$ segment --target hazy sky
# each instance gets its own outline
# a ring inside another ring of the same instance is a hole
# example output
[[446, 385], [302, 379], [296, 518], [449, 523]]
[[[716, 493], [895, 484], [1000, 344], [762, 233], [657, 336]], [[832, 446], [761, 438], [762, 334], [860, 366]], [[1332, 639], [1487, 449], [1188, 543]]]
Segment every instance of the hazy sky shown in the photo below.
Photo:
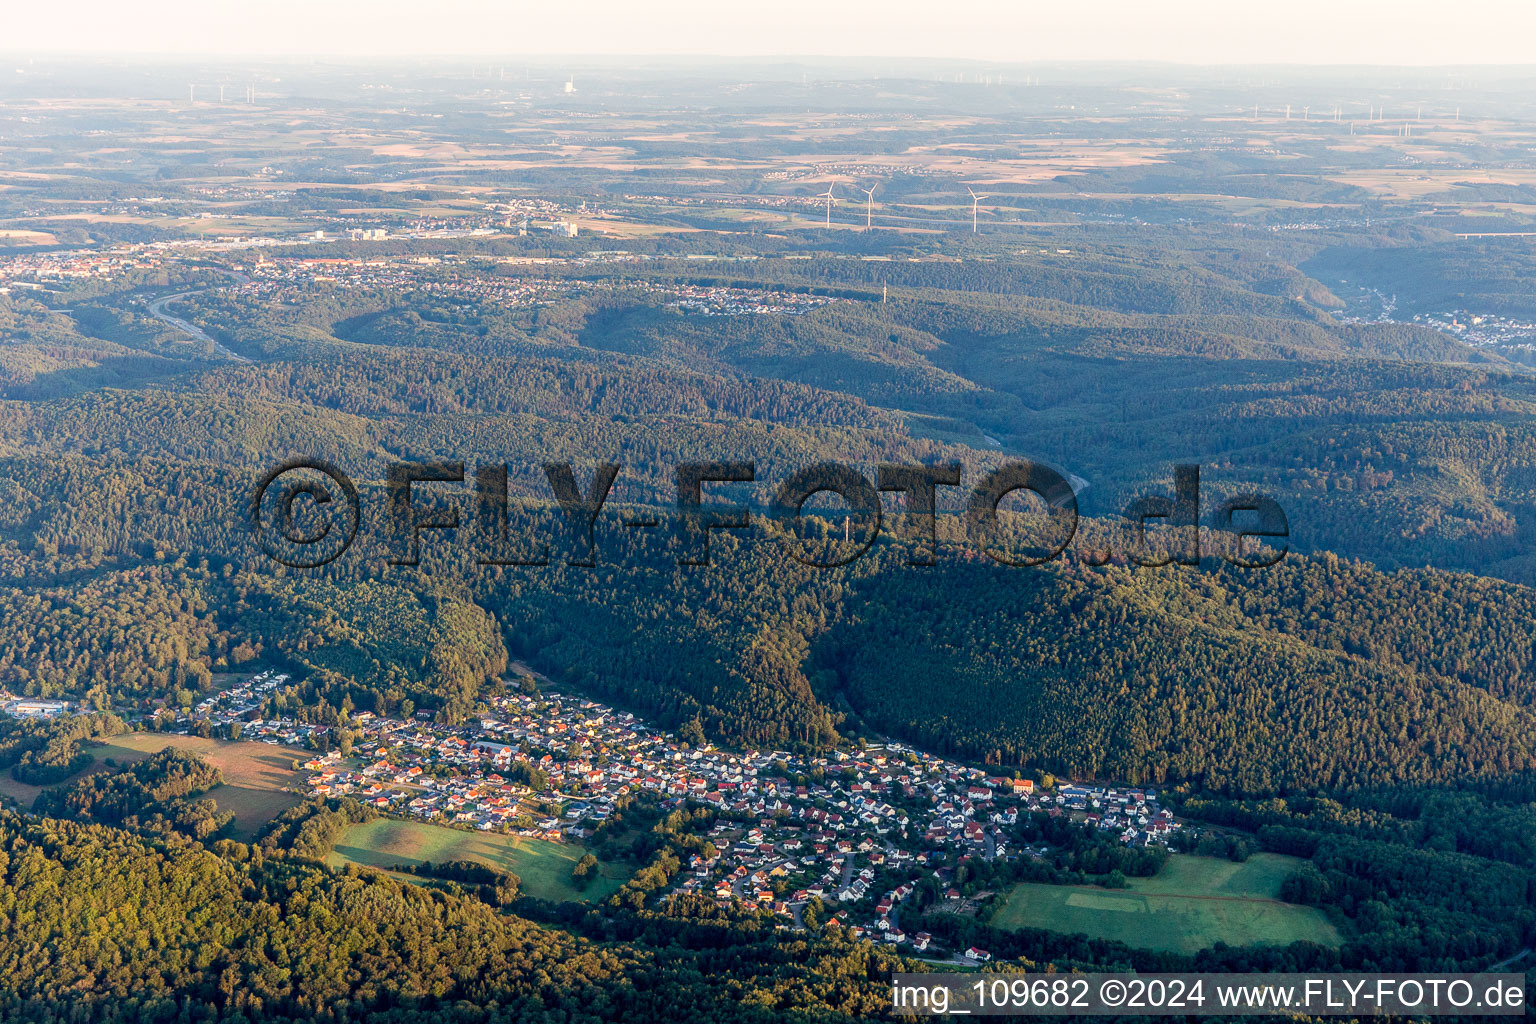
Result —
[[1259, 62], [1410, 64], [1536, 63], [1536, 0], [1015, 0], [936, 2], [842, 0], [397, 0], [11, 0], [0, 50], [196, 54], [469, 55], [642, 54], [908, 56], [1018, 61], [1151, 59], [1196, 63], [1242, 64]]

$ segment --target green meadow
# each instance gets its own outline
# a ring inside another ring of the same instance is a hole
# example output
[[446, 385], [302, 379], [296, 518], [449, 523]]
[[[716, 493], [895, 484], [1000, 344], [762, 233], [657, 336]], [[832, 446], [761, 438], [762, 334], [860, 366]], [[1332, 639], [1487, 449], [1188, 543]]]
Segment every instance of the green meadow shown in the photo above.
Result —
[[990, 922], [1002, 929], [1039, 928], [1118, 941], [1137, 948], [1192, 953], [1221, 941], [1232, 946], [1260, 944], [1284, 945], [1299, 939], [1336, 947], [1341, 940], [1336, 928], [1319, 910], [1280, 902], [1280, 886], [1303, 862], [1296, 858], [1260, 852], [1242, 863], [1213, 858], [1173, 854], [1156, 877], [1130, 879], [1128, 889], [1024, 883], [1013, 888]]
[[404, 864], [415, 865], [425, 862], [472, 861], [515, 873], [522, 879], [522, 891], [530, 896], [559, 901], [597, 901], [619, 889], [629, 874], [614, 865], [599, 864], [600, 876], [585, 888], [577, 888], [571, 877], [573, 867], [587, 851], [579, 845], [533, 840], [503, 834], [472, 832], [431, 824], [382, 818], [350, 827], [327, 860], [334, 867], [350, 862], [385, 869]]

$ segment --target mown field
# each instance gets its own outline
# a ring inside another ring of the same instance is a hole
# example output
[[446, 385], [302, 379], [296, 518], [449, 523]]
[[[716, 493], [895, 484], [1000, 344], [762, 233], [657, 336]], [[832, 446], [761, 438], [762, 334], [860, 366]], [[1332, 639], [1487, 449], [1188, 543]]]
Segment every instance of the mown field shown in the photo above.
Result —
[[285, 791], [302, 783], [302, 775], [292, 770], [292, 763], [301, 753], [295, 749], [267, 743], [242, 741], [221, 741], [192, 736], [142, 732], [121, 735], [93, 748], [98, 758], [97, 771], [106, 758], [111, 758], [119, 765], [131, 763], [171, 746], [199, 754], [220, 769], [226, 782], [205, 794], [215, 800], [220, 809], [234, 812], [236, 819], [232, 838], [250, 840], [270, 818], [301, 801], [297, 794]]
[[539, 898], [562, 901], [597, 901], [620, 888], [628, 874], [614, 865], [600, 864], [601, 875], [583, 890], [574, 886], [571, 876], [572, 869], [586, 851], [580, 845], [553, 843], [500, 834], [476, 833], [424, 823], [379, 819], [351, 827], [343, 836], [327, 860], [334, 867], [350, 862], [386, 869], [404, 864], [468, 860], [513, 872], [522, 879], [522, 892]]
[[1023, 882], [1012, 890], [990, 921], [996, 928], [1011, 929], [1031, 927], [1120, 941], [1137, 948], [1192, 953], [1220, 941], [1233, 946], [1288, 943], [1301, 940], [1336, 946], [1341, 938], [1332, 923], [1317, 909], [1282, 903], [1278, 898], [1282, 882], [1303, 863], [1296, 858], [1260, 852], [1241, 864], [1221, 859], [1180, 855], [1171, 856], [1156, 877], [1131, 879], [1127, 890]]
[[[381, 819], [350, 829], [327, 860], [334, 867], [350, 862], [381, 868], [432, 861], [471, 860], [513, 872], [523, 879], [523, 891], [535, 897], [563, 901], [597, 901], [618, 890], [629, 874], [615, 865], [601, 864], [599, 876], [585, 888], [575, 887], [570, 872], [587, 850], [578, 845], [546, 842], [505, 835], [477, 833], [422, 823]], [[108, 769], [107, 760], [120, 767], [172, 746], [199, 754], [222, 770], [226, 782], [206, 794], [237, 817], [231, 836], [249, 842], [272, 817], [301, 801], [291, 789], [302, 784], [304, 774], [291, 768], [299, 752], [292, 748], [259, 742], [218, 740], [140, 731], [88, 746], [97, 760], [73, 778]], [[19, 783], [4, 772], [0, 777], [0, 794], [11, 796], [28, 809], [42, 788]]]
[[[104, 742], [88, 744], [86, 749], [95, 755], [95, 761], [61, 785], [94, 773], [109, 770], [108, 760], [118, 767], [134, 763], [171, 745], [199, 754], [221, 769], [226, 782], [205, 794], [215, 800], [220, 809], [234, 812], [236, 820], [230, 837], [249, 842], [269, 819], [300, 801], [299, 795], [286, 791], [302, 783], [302, 776], [290, 767], [300, 752], [273, 744], [242, 741], [223, 741], [191, 736], [143, 732], [120, 735]], [[43, 787], [18, 782], [8, 772], [0, 772], [0, 795], [13, 798], [21, 808], [30, 809]]]

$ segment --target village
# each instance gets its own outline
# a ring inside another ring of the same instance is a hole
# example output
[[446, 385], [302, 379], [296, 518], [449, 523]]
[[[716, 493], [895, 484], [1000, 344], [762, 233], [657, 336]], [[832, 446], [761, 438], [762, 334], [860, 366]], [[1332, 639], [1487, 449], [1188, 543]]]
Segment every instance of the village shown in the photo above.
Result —
[[[228, 276], [237, 279], [210, 290], [240, 298], [291, 299], [296, 290], [317, 286], [425, 293], [513, 309], [526, 309], [583, 294], [618, 291], [644, 296], [681, 313], [723, 316], [766, 314], [797, 316], [846, 299], [781, 288], [736, 286], [631, 277], [589, 280], [575, 277], [506, 275], [501, 268], [570, 267], [651, 261], [658, 258], [619, 250], [604, 250], [570, 257], [524, 256], [473, 258], [454, 254], [406, 255], [395, 253], [329, 255], [305, 247], [339, 240], [322, 230], [282, 245], [280, 255], [264, 251], [280, 245], [274, 238], [244, 238], [224, 244], [180, 241], [16, 255], [0, 259], [0, 294], [30, 294], [42, 299], [69, 284], [88, 281], [100, 284], [149, 279], [188, 269], [204, 250], [255, 251], [255, 258], [231, 262]], [[384, 240], [384, 229], [357, 229], [351, 233], [355, 240]], [[131, 298], [130, 305], [145, 306], [155, 301], [153, 290]], [[686, 261], [715, 258], [696, 255], [683, 256]]]
[[487, 714], [458, 727], [435, 723], [427, 710], [400, 720], [357, 711], [342, 743], [332, 727], [260, 717], [265, 701], [290, 682], [287, 675], [270, 670], [207, 697], [176, 719], [173, 729], [292, 745], [308, 753], [300, 761], [310, 795], [351, 797], [398, 818], [557, 842], [583, 842], [633, 796], [650, 793], [664, 810], [697, 805], [717, 810], [705, 856], [695, 854], [670, 891], [712, 898], [722, 905], [760, 904], [797, 929], [812, 901], [854, 934], [926, 951], [932, 937], [902, 931], [898, 911], [926, 875], [939, 879], [943, 903], [961, 914], [975, 909], [949, 881], [965, 859], [1013, 861], [1046, 853], [1046, 848], [1014, 848], [1010, 836], [1021, 815], [1042, 814], [1115, 835], [1124, 845], [1166, 845], [1182, 826], [1151, 790], [1098, 784], [1038, 783], [1029, 778], [997, 775], [893, 742], [813, 757], [782, 751], [731, 751], [689, 743], [604, 704], [570, 695], [538, 691], [530, 677], [490, 700]]
[[[588, 281], [574, 278], [508, 276], [456, 270], [470, 261], [450, 256], [335, 258], [312, 257], [262, 260], [246, 268], [250, 280], [229, 290], [234, 295], [284, 298], [287, 289], [326, 283], [355, 288], [392, 289], [403, 293], [416, 291], [493, 304], [508, 309], [528, 308], [575, 295], [618, 289], [655, 298], [661, 304], [685, 313], [712, 315], [779, 314], [798, 315], [829, 304], [848, 300], [785, 290], [651, 281], [627, 278], [616, 281]], [[497, 264], [515, 266], [551, 262], [537, 257], [504, 257]], [[621, 261], [630, 254], [615, 250], [601, 255], [606, 260]]]

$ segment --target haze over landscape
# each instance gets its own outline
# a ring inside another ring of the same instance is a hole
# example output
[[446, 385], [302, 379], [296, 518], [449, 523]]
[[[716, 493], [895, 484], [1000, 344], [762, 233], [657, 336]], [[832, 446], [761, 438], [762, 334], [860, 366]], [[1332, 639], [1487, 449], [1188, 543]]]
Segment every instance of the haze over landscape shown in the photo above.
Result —
[[1406, 66], [1529, 64], [1536, 13], [1516, 0], [1468, 0], [1452, 9], [1434, 0], [1303, 0], [1272, 7], [1212, 0], [1173, 0], [1157, 4], [1107, 0], [1069, 6], [981, 0], [950, 12], [911, 2], [826, 4], [789, 0], [766, 10], [691, 0], [656, 0], [643, 4], [585, 0], [549, 5], [470, 0], [444, 0], [425, 9], [417, 0], [330, 0], [321, 4], [276, 0], [256, 9], [183, 0], [68, 0], [20, 8], [11, 15], [7, 50], [23, 52], [208, 55], [430, 56], [480, 54], [501, 56], [608, 55], [900, 57], [930, 59], [976, 59], [1013, 64], [1024, 61], [1155, 61], [1234, 66], [1256, 63]]
[[1334, 972], [1528, 972], [1536, 939], [1536, 427], [1536, 68], [1520, 63], [1533, 14], [1514, 5], [1304, 4], [1265, 14], [1200, 3], [949, 10], [797, 5], [707, 18], [703, 5], [270, 5], [257, 9], [163, 4], [33, 7], [14, 16], [22, 51], [0, 61], [0, 1017], [23, 1021], [849, 1021], [890, 1016], [897, 972]]

